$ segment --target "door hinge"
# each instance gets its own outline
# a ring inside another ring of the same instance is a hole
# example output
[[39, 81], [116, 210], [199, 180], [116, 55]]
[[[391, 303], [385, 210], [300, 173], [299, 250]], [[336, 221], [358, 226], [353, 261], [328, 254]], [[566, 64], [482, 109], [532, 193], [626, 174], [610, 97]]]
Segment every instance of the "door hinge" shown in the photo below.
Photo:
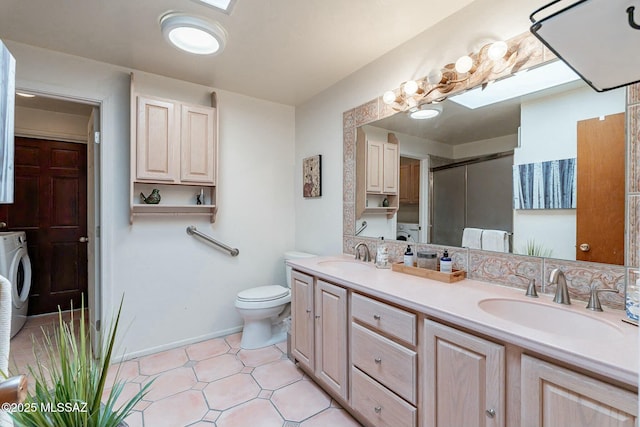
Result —
[[95, 235], [96, 238], [99, 238], [100, 236], [100, 226], [96, 226]]
[[95, 144], [100, 144], [100, 133], [99, 131], [95, 131], [94, 134], [94, 140]]
[[99, 332], [101, 328], [101, 320], [99, 319], [97, 319], [95, 325], [96, 325], [95, 327], [97, 332]]

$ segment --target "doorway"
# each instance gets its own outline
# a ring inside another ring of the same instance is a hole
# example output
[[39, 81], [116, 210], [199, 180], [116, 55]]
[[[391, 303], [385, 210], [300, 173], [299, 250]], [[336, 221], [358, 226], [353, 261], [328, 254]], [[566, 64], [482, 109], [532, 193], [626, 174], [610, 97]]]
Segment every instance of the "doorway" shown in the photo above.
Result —
[[99, 244], [96, 233], [99, 228], [99, 178], [100, 174], [98, 140], [100, 110], [98, 106], [70, 99], [53, 98], [36, 94], [31, 98], [16, 97], [15, 131], [17, 152], [15, 168], [16, 184], [16, 204], [0, 206], [0, 219], [8, 225], [4, 231], [26, 231], [29, 255], [33, 266], [33, 283], [29, 306], [29, 315], [41, 314], [80, 307], [83, 299], [91, 320], [95, 326], [98, 296]]

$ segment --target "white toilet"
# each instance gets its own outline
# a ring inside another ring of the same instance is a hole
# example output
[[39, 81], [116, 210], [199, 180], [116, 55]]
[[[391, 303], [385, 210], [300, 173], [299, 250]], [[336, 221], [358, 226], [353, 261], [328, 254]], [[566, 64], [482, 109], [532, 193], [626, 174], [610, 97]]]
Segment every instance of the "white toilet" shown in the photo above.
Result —
[[241, 349], [255, 349], [268, 346], [286, 339], [287, 329], [281, 324], [284, 319], [290, 315], [291, 288], [291, 267], [287, 266], [285, 261], [289, 260], [314, 257], [315, 255], [301, 252], [292, 251], [285, 252], [284, 257], [286, 269], [286, 286], [274, 285], [251, 288], [238, 293], [235, 303], [236, 308], [243, 319], [244, 325], [241, 342]]

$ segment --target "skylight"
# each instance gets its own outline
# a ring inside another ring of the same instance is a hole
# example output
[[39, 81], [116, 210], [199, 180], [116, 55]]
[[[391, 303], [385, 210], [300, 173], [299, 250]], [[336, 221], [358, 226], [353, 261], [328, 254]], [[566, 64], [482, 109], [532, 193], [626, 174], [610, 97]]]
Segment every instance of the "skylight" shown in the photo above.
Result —
[[488, 86], [483, 90], [479, 87], [449, 98], [452, 101], [471, 109], [479, 108], [484, 106], [525, 95], [580, 79], [581, 78], [562, 61], [555, 61], [555, 62], [532, 69], [525, 72], [516, 73], [515, 75], [498, 81]]
[[193, 0], [198, 2], [217, 9], [227, 14], [231, 14], [231, 12], [237, 0]]

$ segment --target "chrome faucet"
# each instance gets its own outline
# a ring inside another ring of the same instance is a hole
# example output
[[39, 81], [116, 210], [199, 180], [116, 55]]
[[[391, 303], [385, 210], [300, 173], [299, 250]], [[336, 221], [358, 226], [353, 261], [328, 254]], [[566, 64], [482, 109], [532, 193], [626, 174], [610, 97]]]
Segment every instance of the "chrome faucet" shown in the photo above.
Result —
[[611, 289], [607, 288], [603, 289], [598, 289], [597, 284], [593, 283], [590, 286], [590, 297], [586, 308], [595, 311], [599, 311], [599, 312], [603, 311], [599, 298], [598, 294], [602, 292], [610, 292], [619, 293], [619, 289]]
[[535, 283], [535, 278], [530, 278], [526, 276], [518, 274], [514, 274], [518, 277], [523, 278], [528, 280], [528, 286], [526, 292], [526, 296], [536, 298], [538, 298], [538, 296]]
[[568, 290], [566, 279], [562, 270], [556, 268], [551, 271], [549, 279], [549, 284], [556, 284], [556, 290], [555, 295], [553, 301], [560, 304], [571, 304], [569, 295]]
[[[358, 260], [362, 259], [365, 263], [371, 261], [371, 257], [368, 246], [363, 242], [359, 242], [355, 247], [355, 259]], [[364, 254], [361, 259], [360, 248], [363, 245], [365, 249]]]

